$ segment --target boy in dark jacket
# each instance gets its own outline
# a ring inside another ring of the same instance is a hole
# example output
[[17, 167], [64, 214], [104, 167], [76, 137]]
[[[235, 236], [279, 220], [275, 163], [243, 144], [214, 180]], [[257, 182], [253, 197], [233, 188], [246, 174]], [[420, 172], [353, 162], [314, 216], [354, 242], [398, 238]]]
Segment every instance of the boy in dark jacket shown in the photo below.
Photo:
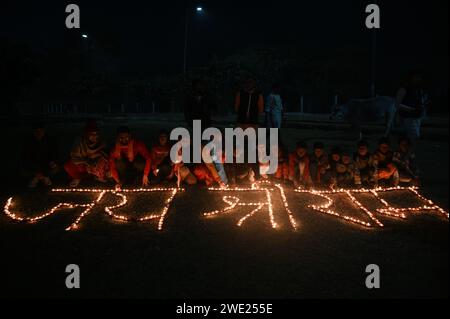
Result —
[[158, 141], [151, 149], [151, 170], [154, 182], [159, 183], [165, 180], [168, 180], [174, 177], [173, 165], [171, 161], [170, 156], [171, 147], [169, 143], [169, 134], [165, 131], [161, 131], [158, 137]]
[[393, 160], [398, 169], [400, 182], [415, 185], [420, 185], [420, 172], [415, 162], [415, 155], [411, 148], [411, 144], [410, 139], [406, 137], [399, 138], [399, 143], [398, 150], [394, 153]]
[[308, 145], [304, 142], [298, 142], [296, 147], [296, 151], [290, 154], [289, 159], [289, 180], [294, 183], [295, 188], [300, 186], [308, 188], [312, 186], [313, 182], [310, 173], [310, 157], [308, 153]]
[[350, 152], [344, 150], [341, 154], [341, 159], [334, 167], [334, 171], [333, 175], [334, 177], [333, 186], [340, 188], [349, 188], [354, 186], [354, 170], [355, 172], [354, 166]]
[[40, 182], [46, 186], [51, 186], [52, 182], [50, 178], [56, 174], [59, 170], [58, 159], [58, 146], [54, 139], [48, 136], [46, 130], [45, 125], [41, 123], [36, 123], [33, 127], [33, 132], [31, 137], [25, 142], [22, 153], [22, 175], [29, 180], [29, 188], [35, 188]]
[[324, 186], [327, 182], [326, 174], [329, 167], [329, 160], [328, 156], [325, 152], [325, 145], [321, 142], [316, 142], [314, 145], [314, 150], [313, 154], [310, 159], [310, 171], [313, 182], [316, 187], [320, 187]]
[[357, 145], [357, 151], [354, 156], [355, 172], [355, 184], [357, 187], [368, 186], [377, 186], [376, 180], [376, 174], [377, 172], [375, 162], [373, 157], [369, 151], [369, 144], [365, 141], [360, 141]]
[[238, 115], [237, 123], [239, 127], [245, 128], [252, 127], [257, 127], [259, 123], [259, 115], [263, 113], [264, 109], [264, 98], [262, 94], [258, 88], [255, 80], [251, 78], [245, 82], [243, 90], [239, 91], [236, 95], [235, 100], [235, 109]]

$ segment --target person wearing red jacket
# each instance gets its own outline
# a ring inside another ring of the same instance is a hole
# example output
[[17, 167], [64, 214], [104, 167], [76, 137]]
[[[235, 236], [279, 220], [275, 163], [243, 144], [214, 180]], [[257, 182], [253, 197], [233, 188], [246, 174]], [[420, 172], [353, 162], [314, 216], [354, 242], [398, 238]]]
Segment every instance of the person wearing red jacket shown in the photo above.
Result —
[[278, 148], [278, 167], [277, 171], [275, 175], [275, 179], [279, 182], [283, 182], [284, 183], [288, 181], [289, 179], [289, 164], [285, 155], [285, 150], [284, 146], [280, 144]]
[[259, 115], [264, 112], [264, 98], [261, 92], [257, 87], [257, 82], [252, 78], [250, 78], [245, 81], [243, 89], [239, 91], [236, 95], [235, 100], [235, 109], [238, 116], [237, 122], [239, 127], [245, 129], [250, 127], [257, 128], [259, 125]]
[[116, 188], [121, 189], [122, 185], [131, 179], [135, 179], [137, 174], [142, 173], [142, 186], [146, 188], [149, 184], [149, 175], [151, 168], [151, 155], [144, 143], [133, 138], [128, 127], [120, 127], [117, 132], [117, 137], [116, 144], [110, 154], [109, 162], [111, 174], [116, 183]]
[[308, 154], [308, 145], [304, 142], [298, 142], [296, 147], [296, 151], [290, 154], [289, 159], [289, 179], [293, 182], [295, 187], [300, 187], [298, 186], [307, 187], [311, 187], [313, 183], [310, 173], [310, 158]]

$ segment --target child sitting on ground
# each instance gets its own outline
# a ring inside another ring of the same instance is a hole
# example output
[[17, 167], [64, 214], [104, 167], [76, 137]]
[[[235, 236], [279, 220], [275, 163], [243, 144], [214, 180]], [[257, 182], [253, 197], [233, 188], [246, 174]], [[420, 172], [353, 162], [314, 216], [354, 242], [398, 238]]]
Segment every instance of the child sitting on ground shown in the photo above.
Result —
[[158, 184], [162, 182], [170, 179], [174, 176], [172, 167], [172, 163], [170, 159], [170, 153], [171, 147], [169, 143], [169, 135], [166, 131], [162, 131], [159, 133], [158, 142], [151, 148], [151, 156], [152, 160], [151, 162], [152, 182]]
[[47, 187], [52, 185], [52, 182], [50, 178], [57, 174], [59, 170], [58, 161], [58, 146], [55, 140], [47, 135], [46, 129], [44, 123], [35, 123], [33, 127], [32, 135], [27, 140], [24, 144], [22, 152], [22, 163], [21, 174], [29, 181], [29, 188], [36, 188], [40, 182]]
[[306, 142], [298, 142], [296, 147], [296, 151], [290, 154], [289, 159], [289, 180], [293, 183], [296, 188], [301, 187], [310, 188], [313, 184], [310, 173], [310, 158], [308, 152], [308, 146]]
[[285, 157], [286, 153], [284, 146], [280, 143], [278, 147], [278, 167], [277, 171], [275, 175], [275, 178], [277, 182], [286, 183], [289, 179], [289, 165], [286, 156]]
[[357, 151], [354, 156], [355, 170], [355, 184], [357, 187], [368, 186], [377, 186], [376, 180], [376, 168], [373, 156], [369, 153], [369, 144], [365, 141], [360, 141], [357, 145]]
[[84, 133], [74, 144], [72, 148], [69, 161], [63, 167], [71, 179], [70, 186], [73, 187], [77, 187], [82, 180], [90, 176], [95, 177], [98, 182], [105, 183], [109, 173], [109, 168], [108, 157], [104, 142], [101, 140], [98, 128], [96, 122], [91, 121], [86, 124]]
[[332, 183], [332, 188], [348, 188], [353, 187], [354, 183], [354, 166], [350, 152], [346, 151], [342, 151], [340, 161], [336, 162], [334, 166], [334, 169]]
[[399, 174], [399, 182], [416, 186], [420, 185], [420, 172], [415, 162], [415, 155], [411, 148], [411, 143], [408, 137], [403, 137], [399, 139], [398, 150], [394, 153], [393, 157], [393, 161], [397, 167]]
[[316, 142], [314, 145], [314, 151], [311, 157], [310, 162], [310, 171], [311, 177], [315, 186], [319, 188], [324, 186], [327, 182], [326, 174], [329, 167], [329, 160], [327, 155], [325, 152], [325, 145], [321, 142]]
[[341, 149], [337, 146], [332, 148], [329, 156], [328, 167], [325, 174], [326, 178], [326, 182], [328, 187], [332, 189], [337, 186], [336, 185], [336, 176], [335, 178], [337, 166], [341, 161]]
[[399, 174], [397, 168], [394, 163], [393, 158], [393, 154], [390, 149], [390, 141], [386, 138], [381, 138], [379, 141], [377, 150], [374, 154], [374, 160], [376, 167], [377, 172], [376, 176], [377, 180], [379, 186], [393, 186], [395, 187], [399, 185]]
[[[262, 179], [264, 180], [273, 179], [279, 183], [286, 183], [289, 179], [289, 166], [286, 159], [285, 154], [284, 147], [280, 142], [277, 146], [272, 146], [272, 152], [277, 154], [277, 159], [278, 165], [275, 173], [271, 174], [268, 174], [270, 166], [270, 162], [265, 163], [259, 162], [261, 180]], [[260, 147], [260, 152], [265, 151], [265, 148]]]
[[249, 183], [251, 184], [255, 182], [255, 173], [253, 170], [252, 165], [245, 163], [237, 163], [237, 158], [238, 160], [240, 153], [235, 147], [233, 150], [233, 159], [232, 163], [225, 163], [225, 170], [230, 184], [233, 185], [244, 183], [246, 184]]

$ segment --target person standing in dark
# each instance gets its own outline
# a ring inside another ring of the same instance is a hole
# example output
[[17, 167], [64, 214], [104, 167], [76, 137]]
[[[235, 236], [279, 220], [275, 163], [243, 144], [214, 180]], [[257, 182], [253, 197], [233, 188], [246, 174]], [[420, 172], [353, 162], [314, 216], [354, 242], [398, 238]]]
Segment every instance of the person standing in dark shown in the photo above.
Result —
[[265, 107], [266, 119], [266, 126], [268, 129], [272, 128], [276, 128], [280, 129], [282, 124], [283, 112], [284, 110], [283, 101], [280, 94], [280, 84], [274, 84], [270, 93], [267, 98]]
[[46, 129], [44, 123], [37, 123], [33, 125], [32, 132], [32, 136], [25, 142], [22, 154], [22, 175], [29, 180], [28, 186], [31, 188], [36, 188], [40, 182], [41, 183], [46, 186], [51, 186], [52, 182], [51, 177], [58, 173], [59, 169], [58, 160], [58, 146], [55, 140], [47, 135]]
[[[246, 80], [242, 89], [236, 94], [235, 101], [235, 110], [237, 114], [237, 126], [242, 129], [245, 130], [249, 128], [257, 129], [259, 126], [259, 117], [264, 111], [264, 98], [262, 92], [257, 87], [256, 81], [251, 78]], [[257, 179], [260, 179], [260, 168], [258, 163], [250, 163]], [[249, 149], [248, 151], [252, 153], [258, 151], [255, 149]], [[248, 145], [249, 140], [246, 140], [246, 145]], [[246, 153], [246, 158], [248, 158], [249, 153]], [[255, 145], [258, 145], [258, 141], [256, 141]], [[248, 150], [248, 147], [244, 148]]]
[[215, 108], [215, 103], [212, 97], [208, 91], [206, 84], [203, 80], [193, 80], [192, 90], [186, 99], [185, 108], [185, 119], [189, 127], [192, 127], [194, 120], [200, 120], [203, 128], [209, 128], [211, 125], [211, 110]]
[[237, 113], [238, 117], [237, 122], [238, 126], [244, 129], [251, 127], [256, 128], [259, 126], [259, 115], [264, 112], [264, 98], [261, 92], [257, 87], [255, 79], [248, 79], [245, 83], [243, 89], [239, 91], [236, 95], [235, 100], [235, 109]]
[[421, 138], [421, 124], [426, 112], [426, 107], [429, 101], [427, 96], [424, 91], [422, 83], [423, 83], [423, 78], [421, 74], [417, 72], [412, 72], [410, 75], [406, 85], [399, 89], [396, 96], [397, 107], [407, 135], [408, 137], [413, 143]]

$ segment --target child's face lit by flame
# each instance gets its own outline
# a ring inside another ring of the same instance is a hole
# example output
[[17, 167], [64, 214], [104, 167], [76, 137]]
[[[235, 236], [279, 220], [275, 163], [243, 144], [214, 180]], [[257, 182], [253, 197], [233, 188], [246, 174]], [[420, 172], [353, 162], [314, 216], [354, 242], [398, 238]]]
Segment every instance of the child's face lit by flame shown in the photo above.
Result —
[[100, 136], [99, 138], [99, 133], [94, 131], [95, 132], [90, 132], [87, 134], [87, 138], [89, 142], [89, 143], [93, 144], [97, 144], [99, 142]]
[[314, 150], [314, 153], [317, 158], [321, 158], [324, 154], [324, 150], [320, 148], [318, 148]]
[[400, 151], [404, 153], [408, 153], [410, 148], [410, 146], [409, 142], [405, 141], [401, 141], [399, 145], [399, 147]]
[[123, 146], [127, 146], [130, 143], [131, 137], [130, 133], [120, 133], [118, 136], [118, 140], [119, 144]]
[[390, 147], [389, 144], [380, 144], [379, 146], [379, 150], [382, 154], [386, 154], [390, 151]]
[[339, 162], [341, 157], [340, 156], [339, 154], [332, 154], [332, 160], [335, 162]]
[[358, 154], [361, 156], [365, 156], [367, 155], [369, 151], [367, 146], [360, 146], [358, 149]]
[[304, 157], [307, 153], [307, 149], [306, 149], [302, 147], [298, 147], [296, 151], [298, 156], [300, 157]]
[[161, 134], [159, 137], [159, 144], [162, 146], [166, 146], [168, 142], [168, 136], [165, 134]]
[[342, 163], [346, 165], [350, 164], [351, 162], [351, 156], [347, 154], [346, 154], [342, 156]]
[[46, 131], [44, 128], [38, 128], [34, 130], [33, 129], [33, 134], [36, 140], [40, 141], [41, 140], [45, 137]]

